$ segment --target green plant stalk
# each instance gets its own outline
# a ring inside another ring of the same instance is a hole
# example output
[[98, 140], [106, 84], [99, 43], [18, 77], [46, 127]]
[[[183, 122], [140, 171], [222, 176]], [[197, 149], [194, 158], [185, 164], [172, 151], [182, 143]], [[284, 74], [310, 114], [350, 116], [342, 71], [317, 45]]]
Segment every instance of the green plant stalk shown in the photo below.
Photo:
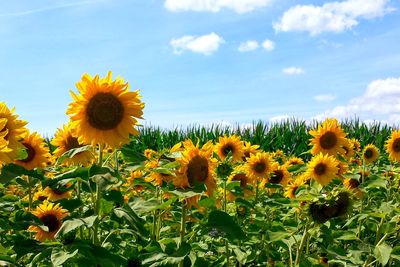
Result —
[[226, 179], [224, 179], [224, 203], [223, 208], [225, 213], [227, 210], [227, 200], [226, 196], [227, 194], [226, 183]]
[[[181, 218], [180, 236], [180, 245], [181, 247], [184, 241], [185, 241], [185, 237], [186, 221], [186, 205], [184, 201], [182, 201]], [[183, 267], [184, 261], [183, 259], [179, 264], [179, 267]]]
[[309, 223], [308, 221], [305, 226], [305, 227], [302, 238], [300, 242], [300, 244], [297, 249], [296, 255], [295, 266], [298, 266], [300, 261], [302, 251], [303, 251], [304, 246], [306, 243], [308, 237]]
[[[81, 202], [81, 182], [82, 181], [78, 180], [77, 185], [77, 197], [80, 202]], [[81, 226], [80, 225], [79, 230], [80, 238], [83, 239], [83, 227]], [[83, 212], [83, 207], [81, 204], [79, 207], [79, 215], [82, 216]]]
[[[155, 209], [153, 215], [153, 222], [152, 235], [155, 240], [157, 240], [157, 227], [158, 215], [158, 211], [159, 210]], [[159, 186], [157, 186], [156, 189], [156, 199], [158, 203], [159, 193]]]
[[[96, 181], [96, 190], [94, 210], [96, 216], [99, 216], [100, 208], [101, 192], [99, 184]], [[98, 230], [99, 226], [99, 218], [94, 224], [93, 243], [95, 245], [99, 244]], [[104, 145], [100, 144], [99, 145], [99, 153], [98, 164], [101, 168], [103, 161], [103, 151]]]
[[28, 211], [30, 212], [32, 208], [33, 197], [32, 194], [31, 178], [30, 176], [27, 176], [28, 188], [28, 200], [29, 202], [28, 207]]
[[[388, 236], [387, 232], [380, 240], [379, 237], [379, 233], [382, 226], [384, 222], [384, 218], [381, 218], [381, 220], [378, 226], [377, 227], [376, 234], [376, 238], [374, 243], [375, 245], [375, 247], [380, 246], [385, 240]], [[368, 266], [372, 263], [370, 263], [373, 258], [372, 254], [370, 253], [366, 261], [363, 266], [364, 267]]]

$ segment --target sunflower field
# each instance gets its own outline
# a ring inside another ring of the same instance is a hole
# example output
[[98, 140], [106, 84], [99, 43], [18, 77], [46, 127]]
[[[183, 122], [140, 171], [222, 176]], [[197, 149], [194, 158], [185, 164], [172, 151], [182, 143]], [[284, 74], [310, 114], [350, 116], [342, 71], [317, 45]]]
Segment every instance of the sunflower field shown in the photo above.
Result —
[[141, 128], [137, 120], [142, 119], [144, 106], [138, 91], [129, 91], [129, 84], [120, 77], [113, 79], [110, 71], [105, 77], [85, 75], [76, 84], [77, 91], [71, 91], [72, 99], [67, 111], [71, 121], [58, 129], [53, 139], [46, 139], [26, 128], [27, 122], [19, 119], [18, 115], [4, 103], [0, 104], [0, 266], [199, 266], [365, 266], [400, 266], [400, 130], [377, 124], [368, 126], [355, 120], [342, 123], [333, 118], [311, 125], [298, 121], [289, 121], [273, 125], [258, 123], [249, 128], [199, 128], [165, 131], [155, 128]]

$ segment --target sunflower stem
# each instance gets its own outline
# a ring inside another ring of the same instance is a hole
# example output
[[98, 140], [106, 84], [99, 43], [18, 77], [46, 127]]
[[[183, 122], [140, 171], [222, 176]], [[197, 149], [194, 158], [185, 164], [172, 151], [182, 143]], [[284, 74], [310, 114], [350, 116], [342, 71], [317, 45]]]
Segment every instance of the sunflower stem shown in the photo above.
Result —
[[297, 249], [296, 255], [295, 266], [298, 266], [300, 261], [302, 251], [303, 251], [304, 246], [306, 243], [308, 236], [308, 232], [310, 224], [308, 221], [305, 226], [305, 227], [302, 238], [300, 242], [300, 244]]
[[[185, 237], [186, 219], [186, 205], [184, 201], [182, 202], [181, 219], [180, 237], [180, 246], [178, 247], [181, 247], [184, 241]], [[179, 264], [179, 267], [183, 267], [184, 261], [183, 259]]]
[[226, 182], [227, 184], [226, 179], [224, 179], [224, 203], [223, 208], [225, 213], [227, 210], [227, 201], [226, 194], [227, 196], [226, 192], [227, 194], [226, 184]]
[[[95, 215], [99, 217], [100, 208], [101, 192], [100, 187], [98, 182], [96, 182], [96, 189], [95, 202], [94, 209]], [[96, 246], [99, 242], [98, 232], [99, 224], [99, 218], [98, 219], [94, 224], [93, 242]], [[103, 144], [99, 144], [99, 154], [98, 163], [100, 167], [102, 166], [103, 156], [103, 152], [104, 146]]]
[[32, 191], [31, 180], [30, 176], [27, 176], [28, 188], [28, 200], [29, 202], [28, 207], [28, 211], [30, 212], [32, 208], [32, 204], [33, 200]]

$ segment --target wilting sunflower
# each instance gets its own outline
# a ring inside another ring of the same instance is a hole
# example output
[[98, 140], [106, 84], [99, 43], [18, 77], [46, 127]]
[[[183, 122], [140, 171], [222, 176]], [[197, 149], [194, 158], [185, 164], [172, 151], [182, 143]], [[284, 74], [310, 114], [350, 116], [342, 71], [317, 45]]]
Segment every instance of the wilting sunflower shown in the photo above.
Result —
[[387, 140], [386, 145], [386, 150], [389, 155], [390, 160], [399, 162], [400, 160], [400, 130], [396, 130], [391, 133], [391, 137]]
[[376, 146], [372, 144], [368, 144], [364, 149], [362, 155], [363, 159], [366, 165], [372, 163], [379, 158], [379, 150]]
[[337, 175], [338, 171], [338, 161], [332, 156], [325, 154], [325, 155], [321, 153], [312, 158], [310, 162], [308, 163], [308, 167], [307, 171], [308, 175], [317, 181], [322, 185], [326, 185], [331, 182], [333, 178]]
[[327, 119], [320, 125], [319, 125], [317, 130], [310, 130], [310, 135], [314, 136], [311, 140], [310, 145], [312, 145], [311, 153], [314, 155], [321, 153], [336, 156], [337, 153], [344, 154], [345, 152], [342, 146], [346, 145], [346, 134], [340, 126], [336, 119]]
[[55, 235], [60, 228], [62, 224], [62, 219], [68, 216], [68, 211], [64, 209], [58, 204], [50, 203], [46, 201], [38, 206], [31, 213], [40, 219], [44, 226], [48, 227], [48, 230], [46, 231], [41, 228], [37, 226], [30, 226], [28, 229], [29, 231], [36, 232], [35, 239], [41, 242], [48, 240], [54, 240]]
[[18, 120], [18, 115], [14, 115], [14, 109], [10, 110], [4, 102], [0, 102], [0, 121], [1, 119], [0, 128], [0, 135], [4, 138], [7, 143], [7, 149], [0, 150], [0, 162], [9, 163], [13, 162], [18, 157], [19, 151], [24, 149], [24, 147], [21, 143], [21, 140], [25, 137], [27, 133], [27, 129], [23, 127], [28, 123], [22, 120]]
[[105, 78], [100, 78], [97, 74], [93, 79], [89, 74], [84, 74], [81, 80], [76, 85], [80, 95], [77, 95], [71, 91], [71, 94], [74, 100], [69, 106], [67, 113], [71, 118], [72, 126], [76, 131], [80, 143], [93, 145], [100, 144], [106, 145], [112, 148], [117, 148], [129, 142], [129, 134], [136, 135], [140, 132], [133, 126], [138, 124], [137, 118], [142, 118], [144, 104], [140, 101], [139, 91], [133, 92], [129, 91], [129, 84], [125, 83], [123, 79], [118, 77], [113, 81], [111, 72], [109, 72]]
[[267, 179], [272, 170], [272, 162], [269, 154], [265, 152], [259, 152], [259, 153], [251, 155], [244, 166], [246, 173], [249, 177], [251, 180], [252, 184], [257, 184], [263, 180], [263, 179]]
[[187, 188], [192, 187], [199, 183], [205, 184], [207, 188], [207, 193], [210, 197], [212, 195], [216, 187], [215, 172], [216, 163], [214, 159], [212, 159], [213, 147], [211, 141], [207, 142], [201, 149], [190, 141], [188, 142], [184, 142], [184, 150], [182, 153], [181, 157], [176, 159], [180, 166], [178, 173], [173, 179], [173, 183], [176, 187], [181, 188]]
[[20, 165], [29, 170], [36, 168], [44, 168], [50, 156], [49, 149], [46, 145], [43, 139], [38, 133], [34, 132], [29, 134], [22, 140], [22, 145], [26, 148], [27, 158], [15, 161], [16, 164]]
[[219, 137], [219, 141], [215, 146], [215, 151], [221, 160], [223, 160], [231, 153], [232, 157], [234, 161], [241, 161], [244, 156], [243, 143], [238, 136], [234, 135], [230, 136], [227, 136]]
[[[83, 146], [83, 144], [79, 142], [70, 125], [63, 125], [63, 127], [58, 129], [55, 136], [51, 142], [51, 144], [58, 148], [53, 152], [56, 157], [59, 157], [66, 152], [72, 149], [79, 148]], [[95, 158], [92, 151], [86, 150], [75, 155], [71, 158], [67, 158], [62, 162], [68, 166], [81, 164], [85, 166], [90, 164]]]

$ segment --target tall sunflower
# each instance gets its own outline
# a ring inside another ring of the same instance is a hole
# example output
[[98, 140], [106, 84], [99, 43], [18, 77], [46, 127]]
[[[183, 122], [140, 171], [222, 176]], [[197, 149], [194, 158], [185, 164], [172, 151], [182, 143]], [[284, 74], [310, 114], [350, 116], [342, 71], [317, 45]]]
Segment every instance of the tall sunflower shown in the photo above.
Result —
[[28, 123], [22, 120], [18, 120], [18, 115], [14, 115], [14, 109], [10, 110], [4, 102], [0, 102], [0, 121], [1, 119], [0, 128], [0, 134], [7, 142], [7, 148], [9, 149], [0, 150], [0, 162], [9, 163], [13, 162], [18, 156], [20, 150], [24, 149], [24, 147], [21, 143], [21, 140], [27, 135], [27, 130], [24, 126]]
[[310, 135], [314, 136], [310, 141], [310, 145], [312, 145], [311, 153], [314, 155], [321, 153], [336, 156], [337, 153], [344, 154], [345, 152], [342, 146], [346, 145], [346, 133], [342, 129], [339, 124], [339, 122], [335, 119], [327, 119], [320, 125], [319, 125], [317, 130], [310, 130]]
[[60, 228], [62, 224], [62, 219], [68, 216], [68, 211], [64, 209], [58, 204], [50, 203], [46, 201], [38, 206], [32, 212], [32, 214], [39, 218], [42, 222], [44, 226], [45, 226], [49, 229], [46, 231], [41, 228], [37, 226], [30, 226], [28, 229], [29, 231], [36, 232], [35, 239], [41, 242], [48, 240], [54, 240], [55, 235]]
[[308, 175], [314, 179], [319, 183], [322, 185], [326, 185], [331, 182], [333, 178], [337, 175], [339, 169], [338, 168], [338, 161], [332, 156], [325, 154], [325, 155], [321, 153], [312, 158], [310, 162], [308, 163], [308, 167], [307, 171]]
[[243, 141], [241, 141], [239, 137], [235, 135], [231, 135], [233, 136], [227, 136], [219, 137], [219, 141], [215, 146], [215, 151], [221, 160], [223, 160], [231, 153], [232, 157], [234, 161], [241, 161], [244, 156], [244, 146]]
[[[70, 124], [66, 125], [63, 125], [63, 127], [58, 129], [51, 143], [53, 146], [57, 147], [53, 153], [57, 157], [59, 157], [66, 152], [72, 149], [79, 148], [84, 145], [78, 141], [78, 139], [74, 133], [72, 128]], [[90, 164], [95, 158], [93, 152], [86, 150], [75, 155], [71, 158], [65, 159], [63, 163], [70, 166], [75, 165], [81, 164], [85, 166]]]
[[195, 186], [198, 183], [202, 183], [206, 185], [207, 189], [207, 193], [210, 197], [212, 195], [216, 187], [215, 172], [216, 163], [214, 159], [212, 159], [213, 147], [211, 140], [207, 143], [201, 148], [194, 144], [190, 141], [191, 142], [184, 142], [184, 150], [182, 153], [181, 157], [177, 158], [177, 162], [180, 163], [180, 168], [177, 175], [173, 178], [173, 183], [176, 187], [183, 188], [187, 188]]
[[379, 154], [380, 154], [379, 150], [376, 146], [372, 144], [368, 144], [363, 150], [362, 156], [365, 163], [365, 164], [369, 164], [374, 162], [375, 161], [379, 158]]
[[25, 159], [17, 160], [14, 162], [19, 165], [20, 165], [29, 170], [36, 168], [44, 168], [50, 156], [49, 149], [43, 139], [38, 133], [34, 132], [29, 134], [22, 140], [22, 144], [26, 150], [27, 156]]
[[288, 183], [290, 179], [290, 174], [286, 167], [286, 166], [279, 165], [278, 163], [274, 163], [272, 166], [272, 171], [268, 180], [268, 183], [276, 184], [280, 184], [284, 186], [286, 186]]
[[129, 134], [136, 135], [140, 132], [133, 126], [138, 124], [137, 118], [142, 119], [144, 104], [140, 101], [139, 91], [133, 92], [129, 91], [129, 84], [125, 83], [123, 79], [118, 77], [113, 81], [111, 72], [108, 72], [107, 77], [99, 78], [99, 74], [92, 78], [89, 74], [84, 74], [81, 80], [76, 85], [80, 95], [77, 95], [71, 91], [71, 94], [74, 100], [69, 106], [67, 113], [71, 118], [73, 128], [75, 129], [80, 143], [93, 145], [100, 144], [106, 145], [112, 148], [116, 148], [129, 142]]
[[341, 146], [344, 150], [344, 153], [342, 155], [348, 162], [355, 154], [354, 148], [354, 144], [351, 140], [347, 139], [345, 139], [345, 144]]
[[272, 170], [272, 162], [268, 153], [264, 152], [259, 152], [259, 153], [251, 155], [244, 166], [246, 173], [250, 178], [251, 179], [253, 184], [257, 184], [263, 180], [261, 179], [266, 179], [270, 176], [269, 175]]
[[243, 162], [244, 161], [252, 155], [250, 154], [256, 154], [259, 150], [259, 145], [253, 145], [249, 142], [245, 141], [244, 144], [243, 148], [243, 152], [244, 154], [242, 160], [243, 158]]
[[400, 130], [396, 130], [392, 132], [390, 138], [387, 140], [386, 145], [386, 150], [389, 155], [390, 160], [399, 162], [400, 160]]

